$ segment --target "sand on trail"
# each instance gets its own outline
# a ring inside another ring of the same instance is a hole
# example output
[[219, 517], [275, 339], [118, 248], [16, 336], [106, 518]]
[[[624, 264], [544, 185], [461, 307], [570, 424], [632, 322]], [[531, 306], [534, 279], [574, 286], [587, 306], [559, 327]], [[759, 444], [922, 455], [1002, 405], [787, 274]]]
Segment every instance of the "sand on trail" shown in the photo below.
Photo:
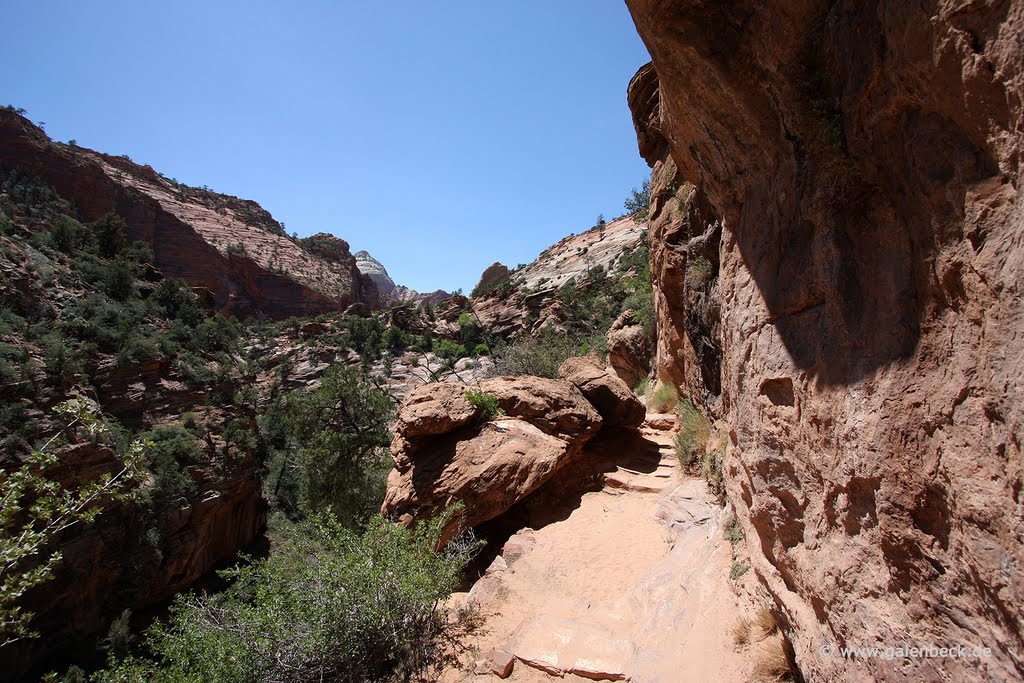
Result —
[[729, 577], [732, 556], [730, 543], [722, 539], [721, 524], [724, 513], [703, 481], [679, 473], [672, 449], [672, 432], [645, 427], [641, 433], [647, 447], [616, 457], [620, 464], [603, 475], [603, 488], [566, 503], [566, 508], [543, 528], [521, 530], [510, 538], [500, 555], [468, 594], [457, 595], [452, 600], [474, 602], [480, 611], [483, 625], [466, 639], [461, 663], [444, 671], [439, 680], [448, 683], [499, 679], [495, 672], [514, 662], [509, 681], [594, 680], [628, 680], [640, 683], [673, 683], [693, 681], [742, 682], [750, 680], [748, 658], [736, 650], [731, 633], [742, 614]]

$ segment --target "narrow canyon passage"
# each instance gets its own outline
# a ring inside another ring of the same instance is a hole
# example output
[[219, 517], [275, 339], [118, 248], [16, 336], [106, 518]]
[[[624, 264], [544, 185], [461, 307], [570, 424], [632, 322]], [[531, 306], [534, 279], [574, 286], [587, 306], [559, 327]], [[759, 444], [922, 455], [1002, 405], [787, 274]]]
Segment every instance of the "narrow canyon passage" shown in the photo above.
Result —
[[748, 658], [735, 647], [731, 631], [741, 618], [739, 599], [730, 583], [731, 544], [723, 539], [722, 523], [727, 513], [718, 505], [702, 480], [680, 473], [672, 445], [674, 432], [652, 426], [671, 427], [669, 416], [650, 417], [640, 433], [647, 448], [617, 456], [618, 467], [603, 474], [604, 487], [565, 504], [566, 509], [552, 515], [556, 520], [536, 530], [525, 528], [511, 537], [483, 577], [459, 600], [478, 604], [483, 625], [468, 639], [461, 667], [446, 671], [443, 682], [495, 679], [512, 665], [511, 681], [585, 680], [680, 681], [749, 681]]

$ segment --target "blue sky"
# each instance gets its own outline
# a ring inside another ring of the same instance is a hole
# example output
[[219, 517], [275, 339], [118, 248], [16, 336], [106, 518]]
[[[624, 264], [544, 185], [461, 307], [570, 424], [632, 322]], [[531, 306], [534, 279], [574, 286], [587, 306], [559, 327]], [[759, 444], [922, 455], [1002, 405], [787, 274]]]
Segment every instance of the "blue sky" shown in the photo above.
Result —
[[629, 189], [640, 184], [649, 171], [639, 156], [625, 96], [628, 80], [648, 58], [622, 0], [412, 1], [185, 1], [157, 3], [121, 0], [1, 0], [5, 26], [5, 66], [0, 72], [0, 103], [21, 107], [53, 137], [113, 154], [125, 154], [181, 181], [256, 200], [299, 235], [328, 231], [377, 256], [397, 281], [420, 290], [471, 288], [485, 267], [497, 259], [511, 266], [533, 260], [542, 249], [568, 234], [591, 227], [599, 214], [618, 216]]

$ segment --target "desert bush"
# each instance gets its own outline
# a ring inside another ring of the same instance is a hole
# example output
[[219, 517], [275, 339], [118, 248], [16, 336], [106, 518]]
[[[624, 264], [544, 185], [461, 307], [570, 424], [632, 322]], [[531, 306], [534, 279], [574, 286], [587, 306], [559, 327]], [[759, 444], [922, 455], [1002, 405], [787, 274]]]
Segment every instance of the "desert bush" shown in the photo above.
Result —
[[676, 406], [679, 400], [678, 390], [673, 384], [665, 382], [658, 385], [651, 394], [650, 407], [657, 412], [667, 412], [673, 410]]
[[706, 445], [710, 437], [711, 427], [710, 421], [699, 411], [695, 408], [690, 400], [685, 398], [676, 400], [676, 412], [680, 427], [675, 444], [675, 451], [680, 464], [692, 471], [701, 463], [701, 459], [704, 454]]
[[558, 369], [565, 360], [579, 354], [579, 342], [574, 338], [557, 332], [549, 328], [545, 328], [538, 337], [525, 339], [509, 344], [502, 344], [492, 349], [493, 368], [491, 375], [530, 375], [552, 378], [558, 377]]
[[750, 565], [737, 560], [732, 563], [730, 571], [730, 578], [732, 581], [736, 581], [740, 578], [750, 569]]
[[271, 498], [293, 519], [329, 512], [342, 523], [354, 527], [361, 525], [383, 502], [386, 475], [392, 465], [386, 449], [390, 442], [389, 421], [393, 413], [393, 405], [388, 394], [365, 379], [358, 370], [335, 365], [324, 374], [319, 388], [307, 393], [296, 390], [271, 403], [258, 418], [261, 433], [271, 451], [270, 472], [267, 483]]
[[482, 417], [484, 421], [491, 421], [505, 414], [498, 401], [497, 397], [488, 393], [473, 389], [468, 389], [464, 395], [468, 402], [475, 407]]
[[184, 683], [188, 680], [247, 683], [268, 681], [407, 681], [426, 672], [436, 660], [439, 640], [449, 621], [438, 605], [454, 588], [475, 547], [451, 543], [443, 553], [435, 550], [446, 516], [429, 523], [423, 523], [413, 532], [376, 517], [359, 535], [331, 519], [295, 526], [287, 531], [281, 548], [267, 559], [224, 573], [233, 582], [227, 590], [213, 595], [187, 594], [177, 597], [169, 621], [156, 623], [144, 636], [148, 657], [123, 659], [96, 677], [103, 683]]
[[735, 516], [736, 515], [730, 515], [723, 526], [723, 538], [728, 541], [733, 545], [739, 542], [743, 539], [743, 533]]
[[686, 267], [685, 278], [687, 285], [693, 288], [698, 288], [702, 287], [710, 281], [714, 275], [714, 267], [710, 260], [703, 256], [698, 256], [688, 260]]

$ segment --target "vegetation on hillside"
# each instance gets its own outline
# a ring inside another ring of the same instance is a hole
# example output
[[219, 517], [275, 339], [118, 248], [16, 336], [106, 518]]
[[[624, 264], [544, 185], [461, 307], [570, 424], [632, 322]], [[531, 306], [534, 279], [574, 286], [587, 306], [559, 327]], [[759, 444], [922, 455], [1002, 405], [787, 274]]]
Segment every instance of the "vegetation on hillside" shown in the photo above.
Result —
[[[343, 680], [389, 680], [429, 666], [446, 619], [435, 610], [472, 552], [472, 546], [455, 544], [450, 552], [435, 553], [437, 528], [425, 526], [414, 534], [371, 517], [382, 503], [393, 405], [389, 395], [364, 374], [372, 366], [406, 350], [431, 351], [456, 359], [470, 349], [487, 352], [478, 321], [462, 319], [457, 339], [441, 339], [413, 324], [428, 314], [417, 310], [405, 328], [380, 314], [369, 318], [343, 315], [332, 321], [241, 322], [210, 311], [186, 282], [162, 277], [146, 244], [128, 242], [125, 222], [114, 213], [84, 224], [76, 209], [42, 182], [0, 168], [0, 445], [10, 459], [0, 469], [5, 498], [0, 541], [16, 532], [29, 502], [12, 489], [39, 485], [37, 503], [48, 499], [40, 467], [59, 455], [38, 456], [61, 443], [50, 439], [62, 426], [37, 409], [74, 397], [89, 396], [102, 414], [109, 446], [143, 469], [124, 503], [134, 509], [129, 544], [147, 548], [154, 561], [134, 572], [141, 583], [165, 552], [160, 523], [233, 468], [249, 462], [263, 481], [271, 508], [273, 551], [266, 559], [247, 559], [224, 576], [228, 590], [211, 596], [180, 598], [167, 621], [159, 621], [139, 639], [123, 617], [115, 621], [108, 641], [119, 643], [98, 680], [274, 680], [283, 670]], [[310, 324], [324, 330], [305, 341], [354, 349], [363, 360], [362, 368], [331, 367], [314, 387], [283, 391], [278, 381], [265, 388], [256, 381], [268, 369], [258, 343]], [[51, 579], [53, 565], [33, 552], [16, 556], [18, 581], [5, 584], [0, 616], [17, 638], [30, 633], [16, 618], [20, 596]], [[188, 398], [182, 413], [169, 405], [149, 414], [137, 402], [118, 400], [120, 378], [140, 377], [143, 370]], [[50, 520], [92, 517], [98, 508], [68, 505], [46, 508], [24, 528], [45, 535]], [[236, 637], [242, 628], [274, 637], [275, 651], [261, 641]], [[235, 667], [220, 657], [236, 654]], [[11, 469], [11, 461], [31, 469]]]
[[[241, 321], [218, 314], [185, 282], [162, 276], [146, 243], [130, 243], [128, 225], [114, 212], [84, 223], [77, 209], [37, 180], [0, 168], [0, 449], [13, 462], [29, 463], [61, 426], [42, 409], [74, 397], [89, 396], [102, 416], [108, 445], [141, 469], [130, 496], [119, 500], [131, 510], [133, 542], [149, 549], [148, 566], [158, 567], [170, 541], [161, 537], [162, 520], [191, 504], [203, 488], [241, 464], [256, 471], [270, 505], [271, 553], [263, 559], [247, 558], [223, 575], [226, 591], [178, 598], [168, 618], [154, 623], [144, 634], [133, 633], [126, 614], [114, 621], [107, 668], [95, 675], [101, 681], [272, 680], [399, 680], [432, 666], [446, 619], [437, 611], [474, 549], [460, 541], [436, 553], [438, 525], [423, 525], [413, 534], [374, 517], [383, 499], [394, 404], [378, 382], [403, 353], [432, 354], [443, 375], [463, 358], [490, 355], [498, 372], [553, 377], [566, 357], [607, 351], [605, 335], [612, 322], [628, 307], [653, 335], [653, 312], [647, 246], [625, 251], [609, 273], [599, 266], [549, 294], [558, 311], [558, 323], [508, 341], [499, 339], [483, 326], [465, 297], [418, 307], [406, 304], [372, 314]], [[309, 385], [286, 384], [288, 367], [303, 350], [352, 350], [360, 359], [351, 366], [334, 365]], [[123, 399], [126, 380], [151, 375], [159, 391], [175, 391], [184, 405], [157, 401], [145, 408]], [[256, 210], [240, 200], [180, 185], [180, 191], [234, 212]], [[476, 295], [521, 295], [520, 266]], [[502, 416], [495, 397], [470, 390], [466, 393], [484, 421]], [[344, 243], [324, 238], [303, 244], [309, 251], [332, 249], [342, 256]], [[22, 592], [41, 585], [52, 575], [44, 561]], [[6, 464], [0, 469], [5, 487], [17, 471]], [[127, 604], [110, 606], [111, 616], [121, 614]], [[4, 516], [4, 534], [16, 527]], [[151, 568], [137, 571], [141, 583]], [[45, 518], [31, 524], [45, 530]]]

